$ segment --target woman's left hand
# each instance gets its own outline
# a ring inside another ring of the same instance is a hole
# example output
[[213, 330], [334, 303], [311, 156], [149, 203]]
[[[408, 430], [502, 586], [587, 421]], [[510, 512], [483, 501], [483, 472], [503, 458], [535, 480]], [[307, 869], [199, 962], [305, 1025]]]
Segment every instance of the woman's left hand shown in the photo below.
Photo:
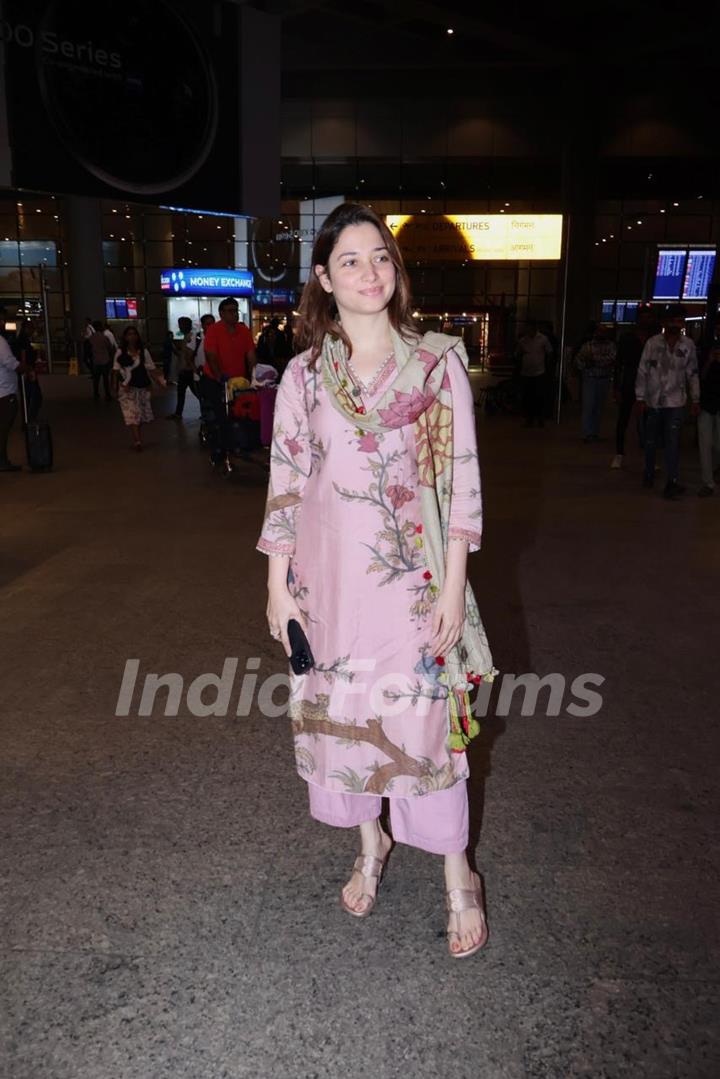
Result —
[[435, 655], [445, 656], [453, 646], [457, 644], [461, 637], [465, 621], [465, 594], [464, 581], [461, 586], [446, 582], [435, 605], [432, 626], [433, 639], [431, 643], [431, 649]]

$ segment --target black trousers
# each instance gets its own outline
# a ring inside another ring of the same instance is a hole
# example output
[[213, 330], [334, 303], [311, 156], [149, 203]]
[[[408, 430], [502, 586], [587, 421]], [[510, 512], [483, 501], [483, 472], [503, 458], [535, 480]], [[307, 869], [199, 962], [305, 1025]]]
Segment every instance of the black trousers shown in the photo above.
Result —
[[186, 395], [188, 389], [192, 392], [194, 396], [200, 397], [194, 377], [194, 372], [187, 369], [179, 371], [177, 386], [177, 399], [175, 415], [181, 416], [184, 410]]
[[7, 453], [8, 441], [11, 429], [17, 415], [18, 409], [18, 400], [17, 395], [12, 394], [0, 398], [0, 468], [6, 467], [9, 463]]
[[99, 384], [102, 379], [105, 398], [110, 400], [111, 396], [109, 376], [111, 369], [111, 363], [101, 365], [95, 364], [92, 371], [93, 385], [93, 393], [95, 398], [99, 398]]
[[522, 376], [522, 398], [523, 412], [527, 423], [531, 423], [535, 420], [544, 423], [546, 386], [546, 375]]
[[228, 439], [224, 384], [203, 375], [200, 382], [200, 394], [209, 446], [213, 460], [220, 461], [226, 455], [228, 448]]

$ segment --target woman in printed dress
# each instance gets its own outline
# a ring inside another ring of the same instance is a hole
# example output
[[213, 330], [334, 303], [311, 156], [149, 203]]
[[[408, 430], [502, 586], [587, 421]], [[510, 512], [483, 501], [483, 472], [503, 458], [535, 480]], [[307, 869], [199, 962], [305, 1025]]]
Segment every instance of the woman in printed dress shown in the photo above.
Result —
[[[346, 202], [331, 213], [317, 236], [312, 257], [313, 271], [302, 298], [300, 341], [308, 348], [289, 363], [277, 395], [267, 507], [258, 549], [269, 556], [267, 613], [270, 632], [290, 655], [287, 627], [293, 617], [304, 627], [315, 661], [310, 673], [291, 677], [290, 707], [298, 772], [307, 781], [311, 816], [332, 826], [359, 827], [361, 852], [340, 898], [345, 911], [359, 918], [370, 914], [393, 839], [445, 857], [449, 954], [456, 959], [474, 954], [488, 939], [479, 879], [468, 864], [467, 742], [478, 727], [467, 706], [469, 688], [495, 672], [466, 574], [467, 553], [480, 549], [482, 512], [473, 402], [462, 341], [439, 334], [418, 335], [411, 321], [409, 283], [395, 239], [383, 221], [365, 207]], [[383, 796], [389, 799], [392, 840], [379, 823]]]
[[141, 425], [152, 422], [154, 418], [151, 403], [151, 386], [153, 381], [162, 386], [166, 385], [164, 378], [157, 372], [150, 353], [144, 346], [137, 329], [134, 325], [129, 325], [123, 333], [120, 345], [115, 355], [113, 366], [113, 375], [119, 387], [118, 397], [125, 425], [130, 427], [134, 450], [141, 451], [143, 447], [141, 435]]

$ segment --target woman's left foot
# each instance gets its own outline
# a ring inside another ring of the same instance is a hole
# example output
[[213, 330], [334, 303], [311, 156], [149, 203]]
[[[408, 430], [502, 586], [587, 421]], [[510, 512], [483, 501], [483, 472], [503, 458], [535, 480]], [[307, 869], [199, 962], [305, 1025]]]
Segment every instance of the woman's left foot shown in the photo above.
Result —
[[453, 958], [464, 958], [473, 955], [487, 943], [488, 931], [485, 915], [480, 877], [471, 871], [461, 887], [448, 887], [446, 895], [446, 899], [449, 916], [447, 935], [449, 955]]

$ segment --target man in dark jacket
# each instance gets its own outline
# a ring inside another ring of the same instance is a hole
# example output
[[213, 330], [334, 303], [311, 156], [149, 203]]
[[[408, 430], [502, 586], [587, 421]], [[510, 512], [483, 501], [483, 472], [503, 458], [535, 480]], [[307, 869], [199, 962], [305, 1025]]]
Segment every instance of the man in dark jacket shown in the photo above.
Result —
[[[618, 342], [614, 378], [614, 393], [618, 406], [618, 416], [616, 430], [616, 451], [611, 463], [612, 470], [622, 468], [627, 427], [635, 406], [635, 384], [640, 360], [644, 346], [649, 337], [658, 332], [658, 327], [652, 311], [646, 308], [638, 311], [636, 324], [627, 332], [622, 335]], [[638, 416], [638, 432], [641, 448], [644, 442], [642, 417]]]

